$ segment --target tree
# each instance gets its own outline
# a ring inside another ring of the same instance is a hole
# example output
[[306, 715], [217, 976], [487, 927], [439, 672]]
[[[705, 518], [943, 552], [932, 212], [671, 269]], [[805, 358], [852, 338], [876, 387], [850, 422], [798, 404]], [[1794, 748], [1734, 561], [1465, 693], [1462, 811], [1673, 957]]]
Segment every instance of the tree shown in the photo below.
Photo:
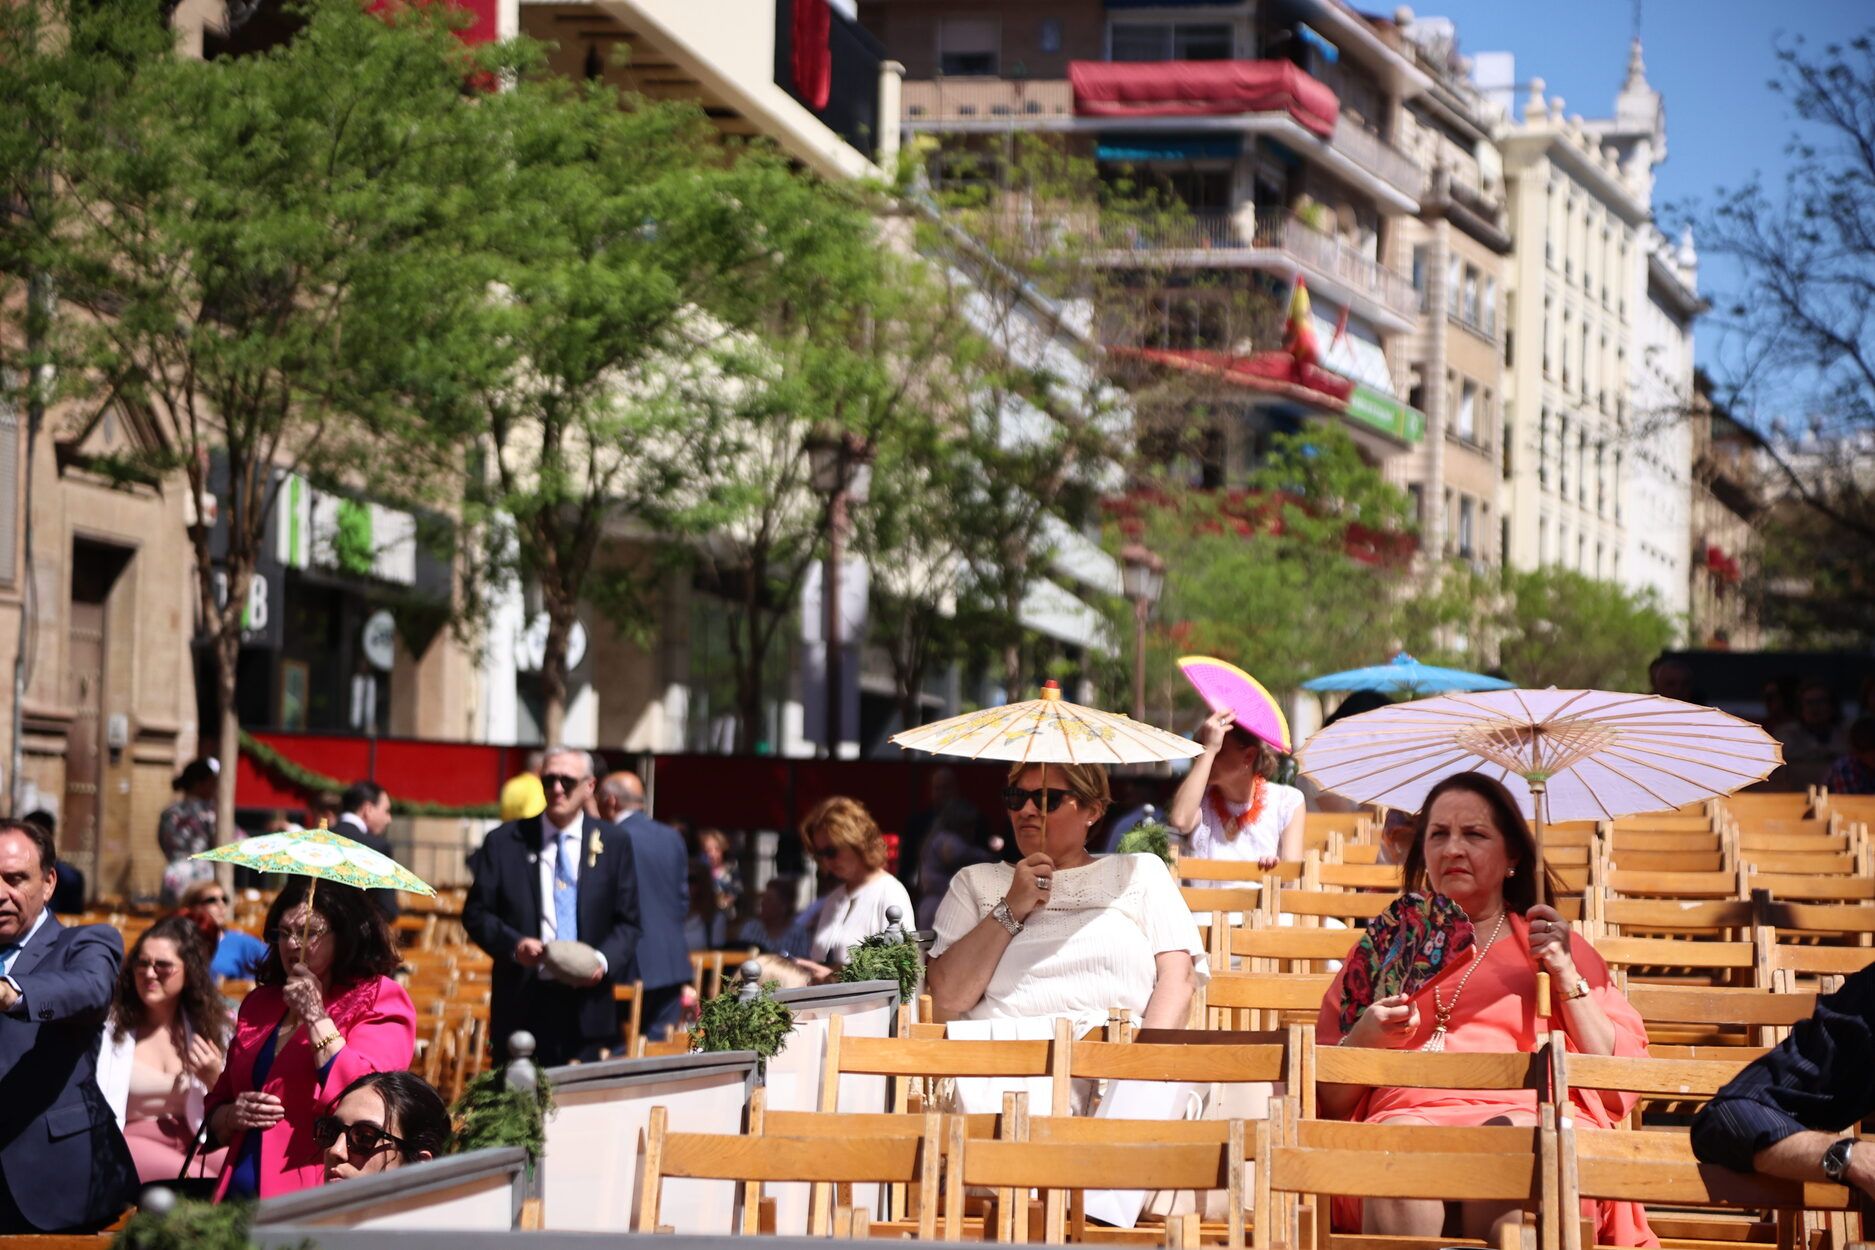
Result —
[[[1875, 37], [1866, 34], [1813, 55], [1799, 38], [1778, 48], [1779, 76], [1771, 86], [1784, 94], [1800, 128], [1790, 147], [1795, 159], [1776, 192], [1756, 178], [1720, 194], [1701, 226], [1703, 248], [1734, 257], [1742, 269], [1741, 290], [1722, 302], [1729, 312], [1723, 364], [1718, 371], [1722, 403], [1769, 435], [1766, 454], [1788, 497], [1820, 519], [1822, 548], [1843, 554], [1836, 576], [1817, 582], [1811, 593], [1862, 595], [1875, 580], [1875, 480], [1867, 465], [1875, 433], [1875, 250]], [[1824, 611], [1825, 616], [1859, 617], [1851, 597], [1842, 613]], [[1866, 617], [1856, 627], [1868, 637]]]
[[581, 604], [594, 605], [629, 633], [647, 625], [658, 567], [606, 559], [607, 543], [630, 525], [668, 540], [673, 551], [723, 518], [732, 478], [708, 429], [716, 408], [699, 393], [721, 381], [726, 338], [738, 330], [730, 289], [772, 266], [796, 223], [778, 220], [772, 201], [750, 196], [755, 168], [786, 178], [766, 157], [731, 158], [698, 107], [621, 97], [603, 85], [525, 76], [515, 87], [483, 105], [493, 162], [476, 257], [495, 293], [476, 314], [485, 341], [499, 345], [500, 358], [473, 389], [447, 397], [485, 455], [466, 492], [481, 537], [477, 581], [494, 590], [524, 582], [538, 589], [547, 625], [541, 672], [546, 740], [560, 741], [567, 698], [568, 644]]
[[[1151, 704], [1164, 707], [1196, 704], [1173, 662], [1180, 654], [1215, 655], [1243, 667], [1279, 695], [1322, 673], [1379, 662], [1397, 645], [1403, 621], [1403, 577], [1413, 554], [1407, 498], [1362, 461], [1348, 433], [1332, 425], [1321, 425], [1275, 439], [1267, 462], [1251, 475], [1251, 490], [1214, 492], [1148, 491], [1112, 508], [1111, 543], [1134, 536], [1166, 560], [1167, 574], [1156, 626], [1148, 632], [1147, 670]], [[1113, 604], [1115, 630], [1132, 639], [1130, 604]]]
[[[66, 377], [88, 398], [90, 415], [114, 407], [140, 436], [138, 449], [105, 469], [158, 482], [178, 473], [186, 486], [200, 630], [213, 654], [220, 711], [219, 756], [231, 762], [238, 752], [237, 665], [250, 582], [280, 484], [292, 474], [353, 485], [411, 486], [396, 472], [409, 458], [428, 464], [427, 429], [396, 402], [390, 379], [452, 375], [450, 335], [427, 339], [421, 328], [480, 294], [466, 285], [454, 245], [473, 198], [459, 193], [480, 157], [464, 89], [465, 55], [434, 13], [396, 10], [377, 18], [347, 0], [318, 0], [292, 43], [268, 55], [207, 63], [160, 54], [139, 65], [106, 102], [70, 96], [47, 104], [60, 140], [45, 156], [58, 207], [31, 237], [30, 257], [59, 291], [56, 350]], [[107, 20], [163, 31], [155, 5], [120, 0], [97, 7]], [[233, 836], [233, 766], [222, 768], [218, 829]]]
[[1588, 688], [1637, 691], [1647, 689], [1647, 668], [1651, 661], [1674, 642], [1676, 629], [1651, 592], [1636, 594], [1612, 582], [1597, 580], [1575, 571], [1554, 567], [1504, 573], [1504, 605], [1489, 627], [1497, 637], [1502, 669], [1513, 681], [1524, 687]]

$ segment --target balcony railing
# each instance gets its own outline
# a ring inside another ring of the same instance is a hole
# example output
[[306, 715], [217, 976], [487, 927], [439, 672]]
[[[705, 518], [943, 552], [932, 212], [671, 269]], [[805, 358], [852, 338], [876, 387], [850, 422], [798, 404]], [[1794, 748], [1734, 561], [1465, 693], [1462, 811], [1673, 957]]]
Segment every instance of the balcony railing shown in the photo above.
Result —
[[1327, 279], [1406, 318], [1416, 317], [1421, 308], [1421, 298], [1408, 277], [1372, 260], [1337, 238], [1310, 227], [1288, 210], [1269, 209], [1256, 212], [1253, 229], [1246, 230], [1243, 215], [1220, 211], [1196, 211], [1165, 222], [1137, 223], [1102, 223], [1102, 241], [1113, 253], [1145, 255], [1162, 252], [1278, 253], [1294, 261], [1311, 276]]
[[905, 81], [901, 97], [902, 120], [909, 125], [1003, 124], [1031, 127], [1053, 122], [1065, 122], [1074, 119], [1074, 98], [1068, 80], [1016, 80], [955, 78]]
[[1361, 168], [1403, 193], [1416, 199], [1422, 195], [1425, 182], [1425, 173], [1417, 162], [1384, 140], [1376, 133], [1342, 115], [1329, 141], [1330, 147], [1339, 152]]

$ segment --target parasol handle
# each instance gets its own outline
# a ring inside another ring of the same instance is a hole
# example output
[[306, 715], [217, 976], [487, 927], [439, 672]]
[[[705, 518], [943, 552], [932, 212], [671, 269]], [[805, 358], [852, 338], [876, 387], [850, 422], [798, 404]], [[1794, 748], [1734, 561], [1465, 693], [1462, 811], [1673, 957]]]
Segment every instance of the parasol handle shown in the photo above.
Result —
[[313, 875], [309, 880], [309, 888], [304, 904], [304, 912], [300, 948], [301, 946], [302, 960], [305, 960], [309, 945], [308, 936], [314, 912], [314, 901], [319, 878]]
[[[1528, 782], [1533, 801], [1535, 850], [1534, 881], [1537, 904], [1547, 904], [1547, 875], [1544, 848], [1546, 781], [1538, 779]], [[1548, 1019], [1552, 1012], [1551, 984], [1548, 972], [1539, 967], [1536, 972], [1536, 1014], [1539, 1019]]]

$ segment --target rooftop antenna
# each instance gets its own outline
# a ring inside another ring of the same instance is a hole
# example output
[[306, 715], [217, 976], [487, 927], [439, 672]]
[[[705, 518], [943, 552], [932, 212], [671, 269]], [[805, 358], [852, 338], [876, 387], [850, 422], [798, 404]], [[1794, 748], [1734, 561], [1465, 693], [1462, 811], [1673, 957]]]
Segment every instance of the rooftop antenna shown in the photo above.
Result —
[[1643, 0], [1633, 0], [1632, 9], [1632, 35], [1635, 40], [1641, 39], [1642, 24]]

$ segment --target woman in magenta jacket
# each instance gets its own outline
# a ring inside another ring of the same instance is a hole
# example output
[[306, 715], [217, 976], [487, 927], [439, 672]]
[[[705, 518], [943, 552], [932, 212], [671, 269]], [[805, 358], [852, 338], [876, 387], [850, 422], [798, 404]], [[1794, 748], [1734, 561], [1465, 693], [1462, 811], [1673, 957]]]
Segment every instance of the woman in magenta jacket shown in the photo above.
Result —
[[314, 1121], [330, 1112], [340, 1092], [364, 1073], [408, 1068], [415, 1044], [415, 1011], [406, 991], [388, 976], [400, 963], [381, 912], [360, 889], [320, 881], [307, 916], [308, 878], [292, 877], [268, 912], [265, 933], [271, 948], [240, 1011], [224, 1072], [206, 1102], [211, 1138], [229, 1147], [216, 1199], [271, 1198], [323, 1183], [325, 1155], [313, 1137]]

